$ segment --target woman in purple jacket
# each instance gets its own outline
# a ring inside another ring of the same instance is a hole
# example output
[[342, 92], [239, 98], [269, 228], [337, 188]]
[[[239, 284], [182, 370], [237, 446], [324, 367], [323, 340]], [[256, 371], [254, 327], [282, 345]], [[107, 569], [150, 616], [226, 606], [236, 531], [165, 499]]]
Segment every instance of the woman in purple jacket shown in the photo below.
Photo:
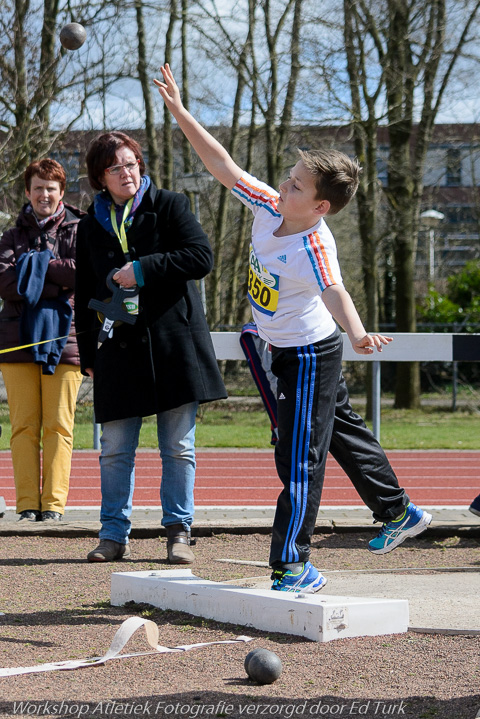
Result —
[[[0, 241], [0, 297], [4, 300], [0, 318], [0, 349], [4, 350], [47, 339], [55, 341], [0, 354], [0, 365], [7, 393], [12, 431], [10, 442], [16, 490], [16, 508], [21, 520], [58, 521], [62, 519], [69, 489], [75, 407], [78, 391], [82, 381], [73, 314], [73, 295], [75, 271], [75, 251], [77, 227], [83, 212], [62, 202], [66, 183], [65, 170], [53, 159], [44, 159], [30, 164], [25, 171], [25, 186], [28, 203], [24, 205], [13, 228], [6, 231]], [[40, 458], [43, 445], [42, 470]]]

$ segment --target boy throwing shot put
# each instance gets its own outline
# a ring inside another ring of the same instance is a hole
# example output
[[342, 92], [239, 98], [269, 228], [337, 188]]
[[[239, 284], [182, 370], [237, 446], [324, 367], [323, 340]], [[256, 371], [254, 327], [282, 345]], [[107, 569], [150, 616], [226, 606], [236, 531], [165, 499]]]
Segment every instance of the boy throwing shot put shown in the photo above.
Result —
[[398, 482], [380, 446], [363, 422], [351, 409], [341, 369], [342, 337], [336, 322], [343, 328], [357, 353], [367, 355], [389, 343], [392, 338], [366, 332], [350, 297], [343, 285], [334, 239], [324, 218], [342, 210], [355, 195], [361, 168], [356, 161], [335, 150], [299, 152], [299, 160], [277, 191], [242, 170], [219, 143], [184, 108], [170, 66], [161, 67], [163, 81], [155, 80], [161, 96], [183, 132], [211, 174], [248, 207], [254, 214], [249, 260], [248, 296], [260, 336], [272, 346], [272, 371], [277, 377], [278, 440], [275, 447], [275, 463], [283, 488], [277, 500], [269, 560], [272, 570], [272, 590], [315, 592], [325, 587], [326, 579], [309, 561], [311, 540], [320, 503], [328, 449], [335, 443], [337, 461], [343, 446], [345, 458], [341, 463], [376, 520], [383, 522], [382, 531], [368, 544], [371, 551], [381, 554], [391, 551], [408, 537], [420, 534], [431, 522], [431, 516], [411, 503]]

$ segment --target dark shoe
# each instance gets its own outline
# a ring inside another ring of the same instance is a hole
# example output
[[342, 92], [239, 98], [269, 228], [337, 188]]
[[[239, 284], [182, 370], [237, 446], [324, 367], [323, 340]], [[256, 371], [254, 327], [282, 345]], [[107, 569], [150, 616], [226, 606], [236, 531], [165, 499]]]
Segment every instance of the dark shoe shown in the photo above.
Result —
[[33, 521], [41, 521], [41, 515], [40, 511], [36, 510], [26, 510], [19, 513], [19, 517], [18, 521], [26, 520]]
[[62, 521], [62, 514], [58, 512], [52, 511], [42, 511], [41, 516], [41, 521], [52, 521], [57, 522]]
[[130, 558], [131, 553], [129, 544], [124, 544], [111, 540], [101, 539], [99, 544], [95, 549], [88, 553], [87, 558], [88, 562], [107, 562]]
[[473, 501], [469, 507], [469, 511], [478, 516], [480, 516], [480, 495], [478, 495]]
[[195, 562], [195, 556], [193, 552], [190, 548], [191, 538], [190, 531], [187, 531], [182, 524], [177, 524], [166, 527], [167, 537], [167, 551], [169, 564], [189, 564]]

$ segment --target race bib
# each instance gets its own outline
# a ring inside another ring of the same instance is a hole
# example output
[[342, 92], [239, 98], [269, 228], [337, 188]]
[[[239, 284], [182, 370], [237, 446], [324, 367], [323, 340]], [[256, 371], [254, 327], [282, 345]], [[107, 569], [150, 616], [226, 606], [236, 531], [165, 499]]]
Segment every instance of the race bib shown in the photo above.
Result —
[[253, 246], [250, 244], [249, 257], [248, 286], [248, 298], [253, 307], [265, 314], [272, 316], [275, 312], [278, 306], [279, 286], [279, 276], [270, 273], [258, 260], [255, 254]]

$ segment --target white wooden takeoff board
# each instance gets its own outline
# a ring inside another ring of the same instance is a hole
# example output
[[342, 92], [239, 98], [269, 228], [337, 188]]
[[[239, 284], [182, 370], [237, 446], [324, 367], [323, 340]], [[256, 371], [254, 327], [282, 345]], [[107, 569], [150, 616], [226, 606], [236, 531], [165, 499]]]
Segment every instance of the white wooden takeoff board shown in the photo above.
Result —
[[204, 580], [192, 574], [190, 569], [152, 571], [118, 572], [111, 575], [111, 605], [122, 606], [127, 602], [146, 603], [159, 608], [186, 612], [194, 615], [267, 631], [302, 636], [320, 643], [341, 638], [381, 635], [407, 632], [409, 616], [407, 600], [327, 595], [324, 590], [316, 594], [301, 594], [246, 587]]

